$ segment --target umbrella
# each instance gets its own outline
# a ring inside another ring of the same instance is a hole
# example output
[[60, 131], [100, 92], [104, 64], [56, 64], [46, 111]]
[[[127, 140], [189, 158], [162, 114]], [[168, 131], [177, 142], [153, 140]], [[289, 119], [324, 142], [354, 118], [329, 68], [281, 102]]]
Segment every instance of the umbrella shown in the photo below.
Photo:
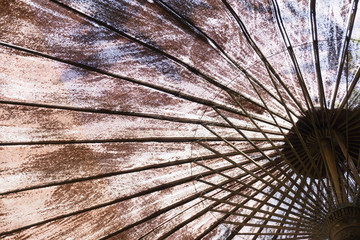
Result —
[[261, 1], [227, 0], [72, 0], [2, 0], [0, 7], [0, 86], [0, 143], [1, 193], [0, 236], [4, 239], [274, 239], [357, 239], [360, 235], [359, 185], [360, 137], [359, 85], [360, 25], [357, 0], [314, 1], [276, 0]]

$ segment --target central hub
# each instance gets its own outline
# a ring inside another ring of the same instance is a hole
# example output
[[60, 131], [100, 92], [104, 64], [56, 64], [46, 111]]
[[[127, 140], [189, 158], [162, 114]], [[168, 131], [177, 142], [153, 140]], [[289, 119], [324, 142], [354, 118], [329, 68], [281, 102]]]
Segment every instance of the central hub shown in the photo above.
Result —
[[360, 239], [360, 209], [352, 206], [340, 208], [330, 213], [327, 218], [327, 226], [329, 234], [330, 240], [353, 240]]
[[296, 123], [291, 129], [286, 136], [288, 140], [283, 146], [282, 152], [285, 157], [292, 168], [302, 175], [313, 178], [322, 178], [326, 177], [326, 162], [324, 158], [324, 154], [331, 156], [336, 167], [342, 168], [347, 165], [346, 159], [339, 145], [339, 141], [345, 146], [351, 158], [358, 162], [360, 145], [360, 111], [345, 110], [339, 111], [335, 109], [330, 116], [330, 112], [321, 111], [321, 108], [314, 111], [310, 111], [306, 112], [305, 116], [300, 117]]

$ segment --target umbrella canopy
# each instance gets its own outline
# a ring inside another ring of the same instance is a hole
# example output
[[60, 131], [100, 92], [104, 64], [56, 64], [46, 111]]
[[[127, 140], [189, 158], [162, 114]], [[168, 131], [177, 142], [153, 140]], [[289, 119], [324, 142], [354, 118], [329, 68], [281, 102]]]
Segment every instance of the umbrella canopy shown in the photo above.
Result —
[[314, 1], [280, 0], [152, 0], [1, 0], [0, 11], [0, 235], [3, 239], [282, 239], [354, 239], [359, 236], [360, 132], [359, 87], [360, 67], [360, 19], [357, 0]]

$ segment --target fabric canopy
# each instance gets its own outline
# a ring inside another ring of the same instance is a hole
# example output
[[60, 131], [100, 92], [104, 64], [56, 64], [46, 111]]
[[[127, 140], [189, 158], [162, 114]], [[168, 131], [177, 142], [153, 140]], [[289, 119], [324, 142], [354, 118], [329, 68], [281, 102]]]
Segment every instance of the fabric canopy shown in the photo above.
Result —
[[[0, 8], [0, 238], [5, 239], [271, 239], [328, 239], [327, 222], [330, 211], [359, 202], [359, 152], [360, 126], [358, 114], [359, 101], [360, 25], [357, 0], [311, 1], [287, 0], [69, 0], [1, 0]], [[324, 138], [330, 145], [319, 150]]]

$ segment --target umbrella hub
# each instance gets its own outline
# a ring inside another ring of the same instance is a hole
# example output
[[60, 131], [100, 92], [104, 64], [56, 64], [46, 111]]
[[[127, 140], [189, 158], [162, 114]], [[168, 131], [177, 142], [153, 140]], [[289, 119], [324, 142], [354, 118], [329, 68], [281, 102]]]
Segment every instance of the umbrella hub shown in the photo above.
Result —
[[305, 116], [300, 117], [296, 123], [291, 129], [286, 136], [282, 152], [285, 159], [295, 171], [302, 175], [317, 179], [330, 178], [337, 182], [339, 175], [343, 175], [348, 169], [355, 168], [359, 165], [360, 153], [359, 155], [360, 143], [359, 139], [360, 133], [360, 111], [355, 111], [343, 109], [342, 111], [335, 109], [331, 114], [329, 110], [326, 112], [320, 109], [306, 112]]
[[286, 136], [282, 152], [285, 157], [284, 161], [288, 162], [294, 171], [306, 177], [314, 179], [324, 179], [324, 183], [327, 183], [329, 198], [333, 200], [335, 210], [330, 212], [326, 218], [329, 240], [351, 240], [360, 239], [360, 208], [356, 204], [350, 203], [355, 200], [347, 194], [344, 185], [349, 183], [349, 179], [354, 184], [360, 185], [360, 178], [358, 170], [360, 163], [360, 111], [346, 110], [348, 109], [330, 111], [326, 111], [319, 109], [306, 112], [305, 116], [300, 117], [296, 123], [291, 129]]
[[330, 240], [351, 240], [360, 239], [360, 208], [352, 206], [349, 206], [340, 208], [328, 214], [327, 220], [327, 224]]

